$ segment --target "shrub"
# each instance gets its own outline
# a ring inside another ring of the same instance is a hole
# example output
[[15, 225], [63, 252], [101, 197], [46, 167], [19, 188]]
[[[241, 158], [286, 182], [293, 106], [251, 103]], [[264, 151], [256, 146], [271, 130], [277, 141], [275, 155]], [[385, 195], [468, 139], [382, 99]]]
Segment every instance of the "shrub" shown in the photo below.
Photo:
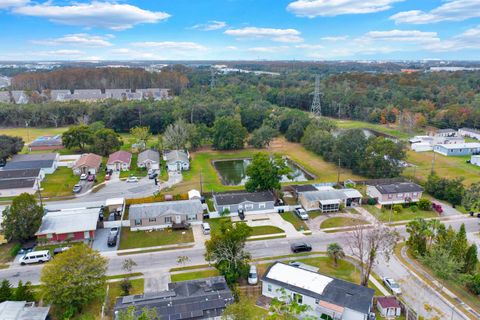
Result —
[[375, 205], [376, 204], [376, 200], [373, 198], [369, 198], [367, 202], [368, 205]]
[[416, 205], [412, 205], [410, 208], [412, 212], [417, 212], [418, 211], [418, 207]]
[[393, 207], [393, 211], [395, 214], [399, 214], [403, 209], [402, 205], [396, 204], [398, 205], [394, 205]]
[[228, 216], [230, 214], [230, 210], [226, 208], [220, 212], [219, 215], [222, 217]]
[[15, 257], [19, 254], [18, 253], [21, 249], [21, 245], [22, 244], [18, 243], [16, 244], [10, 249], [10, 253], [11, 257]]
[[468, 289], [469, 290], [476, 295], [479, 295], [480, 293], [480, 274], [476, 274], [476, 275], [469, 277], [469, 278], [466, 282], [466, 286]]
[[418, 202], [417, 204], [419, 209], [424, 211], [428, 211], [431, 210], [432, 206], [432, 202], [428, 199], [424, 198], [421, 198]]

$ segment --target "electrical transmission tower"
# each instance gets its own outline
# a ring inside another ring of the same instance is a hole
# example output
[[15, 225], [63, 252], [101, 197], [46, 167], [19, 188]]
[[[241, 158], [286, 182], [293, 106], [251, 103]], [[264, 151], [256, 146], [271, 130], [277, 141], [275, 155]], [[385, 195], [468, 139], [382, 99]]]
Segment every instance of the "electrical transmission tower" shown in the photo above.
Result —
[[215, 72], [214, 68], [211, 68], [211, 72], [210, 87], [212, 89], [214, 89], [216, 85]]
[[315, 87], [314, 96], [311, 108], [311, 112], [316, 116], [321, 116], [322, 114], [322, 109], [320, 99], [320, 94], [321, 96], [320, 89], [320, 77], [321, 76], [317, 75], [315, 77]]

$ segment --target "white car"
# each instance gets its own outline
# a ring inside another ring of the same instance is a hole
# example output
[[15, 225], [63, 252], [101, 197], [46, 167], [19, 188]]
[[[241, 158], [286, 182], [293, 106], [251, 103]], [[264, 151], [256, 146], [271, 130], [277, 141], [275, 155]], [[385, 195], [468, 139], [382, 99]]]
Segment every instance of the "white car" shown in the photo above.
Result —
[[302, 220], [308, 220], [309, 218], [309, 217], [305, 209], [301, 208], [296, 208], [295, 211], [296, 215]]
[[20, 264], [23, 266], [27, 264], [40, 263], [44, 263], [50, 261], [51, 258], [49, 250], [43, 250], [41, 251], [33, 251], [26, 254], [22, 257], [19, 260]]
[[127, 178], [126, 181], [128, 183], [137, 182], [139, 181], [138, 177], [134, 176], [131, 176]]
[[80, 175], [80, 180], [87, 180], [88, 175], [84, 173]]
[[256, 285], [258, 282], [258, 276], [257, 269], [255, 265], [251, 265], [250, 268], [248, 276], [248, 284], [252, 285]]
[[396, 282], [395, 280], [391, 278], [386, 277], [382, 279], [384, 283], [391, 292], [395, 295], [401, 295], [402, 293], [400, 286]]

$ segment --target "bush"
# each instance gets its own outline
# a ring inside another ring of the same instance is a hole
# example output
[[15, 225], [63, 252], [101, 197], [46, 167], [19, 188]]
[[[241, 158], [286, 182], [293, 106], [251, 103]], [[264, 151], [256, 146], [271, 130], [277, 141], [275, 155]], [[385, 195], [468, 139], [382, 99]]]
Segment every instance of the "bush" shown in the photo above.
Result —
[[466, 286], [470, 292], [471, 291], [473, 294], [477, 295], [480, 295], [480, 274], [476, 274], [476, 275], [469, 277], [469, 278], [466, 282]]
[[432, 208], [432, 203], [429, 199], [423, 198], [421, 198], [418, 202], [417, 204], [419, 209], [425, 211], [430, 211]]
[[416, 205], [412, 205], [410, 208], [412, 212], [417, 212], [418, 211], [418, 207]]
[[399, 214], [403, 209], [402, 205], [396, 204], [398, 205], [394, 205], [393, 207], [393, 211], [395, 214]]
[[374, 198], [370, 198], [367, 200], [367, 204], [370, 205], [374, 205], [376, 204], [376, 200]]
[[21, 245], [22, 244], [18, 243], [16, 244], [10, 249], [10, 253], [11, 257], [15, 257], [19, 254], [18, 253], [21, 249]]

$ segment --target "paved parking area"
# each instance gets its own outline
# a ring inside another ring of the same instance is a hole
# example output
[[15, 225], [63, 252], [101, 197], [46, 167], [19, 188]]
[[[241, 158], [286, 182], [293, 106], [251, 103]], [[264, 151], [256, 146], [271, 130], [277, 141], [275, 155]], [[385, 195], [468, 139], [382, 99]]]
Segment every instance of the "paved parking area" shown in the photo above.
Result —
[[101, 252], [107, 252], [116, 251], [118, 247], [119, 242], [117, 239], [117, 245], [114, 247], [109, 247], [107, 244], [108, 237], [110, 230], [110, 229], [106, 228], [108, 229], [97, 229], [93, 243], [92, 248]]

